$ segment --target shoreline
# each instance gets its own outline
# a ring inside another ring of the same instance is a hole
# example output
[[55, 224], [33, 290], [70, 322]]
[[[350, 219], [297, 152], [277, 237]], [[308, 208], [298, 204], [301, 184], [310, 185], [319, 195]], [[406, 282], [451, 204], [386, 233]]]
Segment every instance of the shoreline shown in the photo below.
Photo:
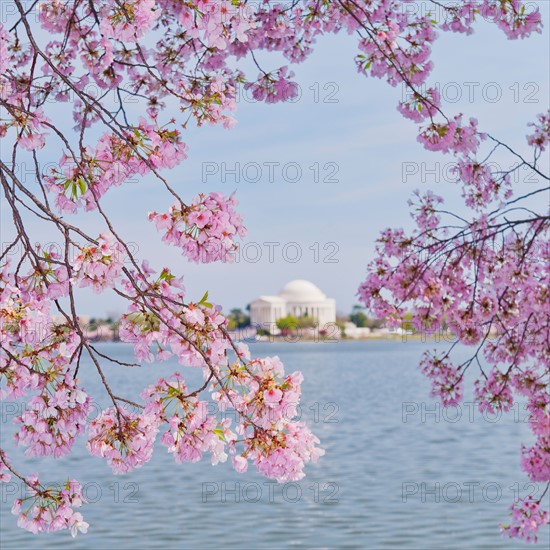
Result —
[[[398, 341], [405, 342], [411, 341], [418, 342], [442, 342], [453, 343], [456, 339], [447, 340], [439, 335], [401, 334], [390, 335], [386, 334], [382, 335], [376, 335], [359, 338], [351, 338], [305, 337], [301, 336], [294, 338], [286, 336], [264, 336], [245, 338], [238, 338], [234, 335], [229, 334], [236, 343], [244, 343], [248, 344], [261, 343], [285, 343], [294, 344], [302, 342], [309, 343], [340, 343], [378, 341], [383, 341], [394, 342]], [[118, 339], [92, 339], [91, 341], [95, 343], [132, 344], [132, 342], [125, 342]]]

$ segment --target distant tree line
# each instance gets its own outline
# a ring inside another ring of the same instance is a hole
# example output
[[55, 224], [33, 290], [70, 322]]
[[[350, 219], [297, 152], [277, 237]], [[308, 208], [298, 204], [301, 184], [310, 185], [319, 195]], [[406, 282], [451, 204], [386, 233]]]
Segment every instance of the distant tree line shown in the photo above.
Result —
[[380, 319], [370, 318], [366, 315], [364, 306], [359, 305], [354, 305], [351, 313], [349, 316], [349, 321], [355, 324], [357, 327], [364, 328], [364, 327], [372, 329], [381, 328], [384, 324], [384, 319]]
[[[383, 327], [385, 323], [384, 319], [377, 319], [369, 317], [365, 312], [365, 308], [360, 305], [354, 305], [351, 312], [348, 316], [342, 317], [337, 319], [337, 324], [343, 326], [346, 321], [350, 321], [358, 327], [365, 327], [374, 329]], [[276, 322], [277, 328], [282, 331], [289, 331], [304, 328], [311, 328], [317, 325], [317, 319], [306, 314], [298, 317], [290, 314], [285, 317], [280, 319]], [[228, 315], [228, 326], [229, 330], [235, 330], [244, 328], [250, 326], [250, 306], [246, 305], [246, 312], [239, 308], [235, 308], [231, 309]]]

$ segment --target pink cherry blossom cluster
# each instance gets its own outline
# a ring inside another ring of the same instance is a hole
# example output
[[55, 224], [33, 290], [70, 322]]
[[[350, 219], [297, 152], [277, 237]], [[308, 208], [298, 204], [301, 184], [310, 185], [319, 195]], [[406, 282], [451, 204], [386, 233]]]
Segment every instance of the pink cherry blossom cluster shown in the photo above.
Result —
[[18, 288], [27, 290], [29, 296], [37, 300], [54, 300], [67, 295], [69, 292], [69, 276], [67, 267], [62, 257], [53, 245], [47, 250], [42, 250], [40, 246], [36, 246], [35, 266], [29, 270], [26, 276], [20, 276], [18, 280]]
[[550, 522], [549, 512], [541, 509], [540, 504], [531, 497], [526, 498], [528, 499], [513, 503], [510, 509], [512, 513], [512, 523], [509, 525], [502, 525], [503, 533], [509, 535], [510, 537], [523, 539], [527, 542], [537, 542], [538, 538], [537, 534], [539, 529]]
[[441, 26], [443, 30], [470, 35], [474, 32], [473, 25], [479, 12], [479, 2], [475, 0], [465, 0], [459, 4], [452, 4], [445, 7], [445, 20]]
[[216, 418], [207, 414], [208, 406], [206, 402], [202, 401], [194, 404], [192, 411], [185, 411], [184, 415], [173, 414], [168, 420], [170, 429], [163, 434], [162, 442], [175, 457], [176, 462], [181, 463], [186, 461], [195, 462], [201, 460], [204, 452], [211, 452], [213, 465], [226, 461], [227, 455], [224, 451], [225, 445], [216, 431], [217, 425]]
[[550, 141], [550, 109], [548, 112], [539, 114], [537, 122], [534, 122], [527, 124], [535, 129], [534, 133], [528, 136], [527, 137], [528, 144], [541, 152], [545, 151], [547, 145]]
[[150, 276], [155, 272], [146, 265], [142, 265], [143, 274], [134, 276], [144, 294], [155, 292], [157, 297], [146, 300], [140, 297], [130, 281], [123, 281], [127, 293], [136, 299], [129, 307], [129, 312], [123, 315], [120, 322], [119, 334], [122, 341], [133, 343], [135, 356], [141, 361], [165, 360], [175, 354], [181, 365], [204, 367], [207, 360], [214, 366], [225, 362], [225, 352], [231, 346], [223, 331], [227, 323], [226, 319], [220, 312], [220, 308], [206, 302], [207, 294], [197, 303], [184, 303], [184, 289], [182, 280], [172, 275], [168, 269], [164, 269], [156, 280], [150, 280]]
[[56, 195], [56, 204], [59, 210], [74, 213], [81, 205], [87, 210], [97, 209], [97, 201], [113, 186], [119, 186], [133, 176], [146, 174], [153, 170], [174, 167], [186, 158], [187, 145], [180, 140], [180, 131], [151, 124], [142, 118], [139, 124], [131, 133], [127, 132], [124, 138], [110, 133], [105, 134], [100, 138], [94, 151], [88, 146], [79, 160], [63, 154], [57, 167], [52, 169], [45, 179], [48, 189]]
[[494, 174], [490, 166], [470, 159], [460, 159], [454, 171], [458, 175], [459, 179], [463, 184], [463, 196], [465, 200], [465, 204], [471, 208], [481, 211], [490, 203], [497, 199], [504, 201], [511, 198], [512, 194], [510, 178], [506, 173], [499, 175]]
[[535, 444], [530, 447], [522, 446], [522, 452], [521, 467], [529, 476], [532, 481], [541, 482], [547, 482], [550, 478], [550, 393], [548, 389], [548, 376], [539, 376], [535, 369], [530, 368], [522, 373], [514, 373], [511, 382], [512, 387], [521, 395], [527, 398], [527, 409], [529, 413], [529, 425], [536, 438]]
[[247, 31], [255, 26], [253, 20], [249, 17], [249, 13], [244, 2], [232, 2], [228, 0], [221, 0], [214, 2], [207, 0], [197, 0], [192, 2], [187, 2], [182, 6], [178, 15], [179, 21], [183, 27], [192, 38], [197, 39], [201, 38], [208, 47], [223, 51], [234, 41], [244, 43], [248, 41]]
[[460, 3], [453, 3], [445, 7], [446, 13], [446, 18], [441, 28], [449, 31], [468, 34], [472, 34], [475, 21], [478, 16], [493, 22], [511, 39], [528, 37], [532, 32], [540, 32], [541, 20], [539, 11], [530, 9], [518, 0], [466, 0]]
[[[44, 148], [46, 142], [47, 130], [51, 123], [50, 119], [46, 116], [43, 110], [39, 107], [31, 111], [26, 108], [20, 98], [14, 99], [15, 104], [10, 106], [11, 116], [6, 119], [0, 120], [0, 137], [5, 137], [10, 129], [14, 132], [18, 145], [30, 152]], [[2, 79], [0, 82], [0, 98], [4, 100], [9, 98], [14, 92], [14, 84], [9, 80]], [[6, 50], [10, 47], [16, 47], [9, 42], [9, 38], [2, 24], [0, 24], [0, 55], [6, 55]], [[8, 54], [5, 59], [5, 63], [9, 63], [10, 56]]]
[[231, 262], [234, 258], [234, 252], [238, 249], [234, 239], [238, 236], [242, 238], [246, 235], [246, 230], [242, 224], [242, 219], [235, 209], [237, 202], [232, 194], [228, 199], [220, 193], [211, 193], [207, 195], [200, 194], [189, 206], [173, 205], [167, 213], [159, 214], [155, 212], [149, 212], [149, 220], [154, 222], [158, 230], [165, 230], [162, 240], [182, 249], [183, 254], [195, 262], [207, 263], [216, 261]]
[[17, 443], [28, 447], [26, 454], [32, 456], [53, 456], [57, 458], [69, 454], [77, 436], [85, 432], [87, 421], [87, 417], [91, 409], [91, 399], [83, 390], [78, 388], [78, 381], [73, 379], [68, 372], [62, 380], [57, 379], [43, 388], [40, 394], [33, 397], [28, 401], [25, 411], [14, 421], [22, 426], [15, 436]]
[[45, 532], [52, 532], [69, 529], [74, 538], [79, 532], [86, 533], [89, 525], [79, 512], [74, 512], [73, 508], [79, 508], [85, 500], [82, 494], [82, 488], [79, 482], [75, 480], [69, 480], [60, 488], [50, 488], [41, 486], [37, 474], [31, 474], [24, 480], [31, 496], [16, 499], [12, 508], [12, 513], [18, 516], [18, 526], [34, 534]]
[[529, 413], [529, 425], [535, 436], [542, 438], [547, 437], [550, 433], [550, 396], [546, 378], [539, 376], [537, 371], [533, 367], [525, 369], [524, 373], [515, 372], [511, 381], [514, 388], [520, 395], [527, 398], [527, 409]]
[[[120, 416], [114, 408], [105, 410], [99, 418], [90, 424], [89, 449], [93, 454], [107, 458], [115, 473], [125, 472], [142, 465], [151, 458], [153, 443], [162, 424], [167, 423], [167, 429], [160, 439], [179, 463], [187, 461], [196, 462], [208, 451], [213, 465], [226, 461], [229, 453], [234, 467], [239, 472], [246, 471], [249, 459], [253, 461], [260, 473], [282, 482], [302, 479], [305, 463], [314, 462], [325, 452], [317, 446], [319, 442], [303, 422], [293, 421], [300, 398], [300, 385], [303, 379], [299, 372], [284, 377], [283, 365], [278, 358], [271, 358], [250, 360], [249, 351], [241, 344], [238, 349], [240, 362], [220, 367], [216, 381], [211, 384], [213, 399], [221, 411], [231, 406], [240, 415], [235, 430], [231, 430], [231, 419], [218, 420], [208, 402], [199, 400], [196, 392], [190, 392], [180, 374], [176, 373], [167, 379], [160, 379], [154, 384], [144, 389], [141, 395], [146, 403], [142, 413], [138, 415], [121, 409]], [[237, 444], [239, 435], [244, 449], [239, 450]]]
[[[478, 346], [475, 356], [461, 364], [453, 364], [448, 354], [425, 353], [420, 366], [422, 371], [432, 382], [432, 394], [440, 397], [444, 405], [456, 405], [463, 397], [462, 375], [482, 355], [491, 368], [487, 374], [483, 368], [475, 386], [476, 399], [481, 411], [509, 410], [518, 394], [526, 397], [531, 416], [529, 425], [536, 438], [534, 445], [522, 447], [522, 468], [533, 481], [546, 482], [550, 480], [549, 456], [550, 416], [549, 370], [547, 358], [550, 327], [547, 322], [546, 290], [549, 273], [547, 260], [549, 228], [544, 216], [525, 219], [511, 217], [508, 204], [515, 202], [508, 173], [495, 174], [486, 159], [482, 162], [475, 159], [483, 136], [472, 129], [467, 145], [445, 147], [457, 158], [456, 173], [462, 184], [465, 204], [476, 213], [472, 220], [454, 217], [451, 221], [441, 198], [429, 192], [409, 202], [416, 228], [411, 234], [401, 229], [387, 229], [380, 234], [377, 246], [378, 257], [371, 263], [367, 278], [358, 291], [362, 300], [377, 315], [387, 317], [388, 326], [400, 326], [406, 313], [412, 313], [412, 328], [427, 334], [444, 332], [463, 344]], [[535, 149], [543, 143], [542, 132], [530, 142]], [[512, 529], [505, 532], [515, 537], [519, 531]], [[492, 211], [488, 209], [495, 200], [499, 201]], [[518, 163], [510, 173], [522, 166]]]
[[243, 354], [240, 358], [245, 358], [247, 362], [232, 367], [235, 376], [241, 385], [246, 385], [247, 393], [242, 394], [235, 390], [230, 390], [228, 394], [216, 392], [213, 397], [221, 404], [227, 406], [236, 406], [239, 411], [253, 415], [255, 425], [267, 430], [272, 429], [278, 429], [285, 426], [287, 421], [293, 419], [296, 415], [296, 408], [300, 400], [301, 394], [300, 386], [303, 380], [301, 373], [297, 372], [285, 376], [283, 364], [278, 357], [250, 360], [249, 350], [242, 344], [239, 352]]
[[[182, 94], [176, 93], [181, 86], [181, 71], [192, 57], [202, 58], [202, 64], [212, 75], [205, 75], [205, 82], [223, 75], [223, 81], [242, 75], [228, 68], [227, 59], [231, 56], [240, 57], [250, 50], [280, 51], [293, 62], [302, 61], [311, 51], [315, 37], [321, 34], [366, 29], [368, 35], [360, 40], [360, 49], [366, 53], [358, 58], [359, 69], [378, 77], [386, 77], [393, 86], [406, 79], [412, 85], [423, 84], [431, 69], [431, 46], [436, 38], [436, 23], [429, 18], [402, 9], [397, 0], [383, 0], [365, 10], [356, 10], [338, 3], [303, 2], [288, 9], [278, 5], [260, 5], [252, 7], [243, 2], [196, 0], [177, 6], [170, 0], [149, 0], [117, 2], [102, 0], [94, 12], [85, 4], [77, 6], [78, 18], [71, 27], [66, 23], [77, 14], [65, 8], [61, 2], [52, 2], [40, 10], [40, 21], [45, 29], [55, 34], [68, 28], [68, 40], [64, 48], [75, 51], [75, 57], [64, 53], [62, 66], [56, 70], [76, 76], [75, 67], [68, 66], [67, 59], [81, 59], [90, 74], [78, 75], [77, 80], [84, 85], [83, 78], [91, 77], [103, 88], [116, 88], [127, 74], [134, 90], [146, 89], [152, 113], [165, 108], [161, 102], [162, 97], [174, 95], [184, 103], [204, 104], [205, 109], [194, 109], [201, 119], [209, 111], [219, 110], [218, 102], [209, 100], [219, 91], [215, 90], [190, 97], [192, 90]], [[497, 24], [512, 38], [523, 37], [540, 30], [540, 14], [536, 11], [524, 11], [520, 2], [500, 2], [496, 0], [484, 0], [484, 2], [465, 2], [463, 6], [447, 6], [446, 11], [454, 21], [440, 24], [441, 29], [469, 33], [477, 11]], [[257, 97], [271, 102], [294, 97], [285, 76], [287, 68], [282, 66], [278, 71], [264, 74], [252, 86]], [[168, 30], [155, 51], [133, 48], [132, 44], [161, 28]], [[78, 120], [84, 124], [102, 119], [95, 108], [84, 113], [81, 97], [78, 102]], [[147, 69], [148, 63], [162, 72], [165, 82], [155, 80]], [[50, 65], [46, 72], [60, 87], [64, 84]], [[174, 51], [180, 52], [177, 60], [173, 55]], [[172, 63], [158, 63], [168, 58]], [[276, 73], [278, 78], [264, 77]], [[10, 57], [15, 53], [8, 49]]]
[[415, 122], [420, 123], [428, 118], [432, 119], [437, 115], [441, 102], [439, 91], [435, 88], [429, 88], [421, 94], [417, 93], [413, 94], [411, 99], [407, 101], [401, 101], [398, 106], [398, 110], [404, 117], [412, 120]]
[[432, 384], [432, 396], [441, 398], [442, 403], [446, 406], [456, 406], [462, 401], [463, 395], [463, 384], [462, 379], [463, 375], [457, 367], [451, 364], [446, 355], [441, 356], [434, 352], [424, 352], [420, 366], [422, 373], [430, 379]]
[[5, 382], [5, 387], [0, 388], [0, 398], [17, 398], [25, 396], [29, 391], [37, 390], [42, 391], [48, 382], [57, 383], [63, 375], [69, 362], [81, 344], [80, 336], [68, 325], [51, 323], [48, 317], [37, 317], [32, 320], [48, 319], [47, 324], [38, 321], [29, 326], [29, 319], [22, 319], [21, 326], [25, 327], [24, 331], [18, 333], [18, 338], [2, 342], [6, 355], [2, 354], [0, 380]]
[[277, 103], [283, 101], [290, 101], [296, 98], [298, 94], [298, 89], [296, 84], [291, 80], [294, 76], [294, 73], [288, 71], [287, 67], [281, 67], [275, 74], [269, 73], [260, 75], [258, 79], [254, 82], [248, 82], [245, 86], [245, 90], [251, 90], [252, 96], [258, 101], [264, 101], [267, 103]]
[[187, 388], [180, 374], [176, 373], [168, 379], [159, 379], [157, 383], [145, 389], [140, 396], [147, 401], [145, 412], [154, 414], [165, 420], [170, 428], [162, 434], [162, 442], [174, 456], [176, 462], [180, 463], [188, 461], [196, 462], [202, 459], [203, 453], [210, 452], [213, 465], [226, 461], [227, 456], [225, 452], [224, 433], [231, 423], [231, 419], [224, 419], [220, 428], [216, 417], [210, 414], [207, 402], [198, 400]]
[[74, 271], [74, 279], [78, 282], [81, 287], [91, 286], [95, 292], [101, 292], [106, 288], [114, 286], [121, 273], [125, 257], [125, 251], [122, 245], [110, 234], [104, 233], [99, 236], [97, 245], [88, 246], [82, 248], [80, 253], [74, 259], [72, 263], [72, 267]]
[[3, 24], [0, 24], [0, 73], [7, 73], [10, 66], [10, 56], [8, 47], [10, 43], [12, 36], [4, 26]]
[[536, 443], [528, 448], [522, 445], [522, 454], [521, 467], [529, 476], [532, 481], [541, 482], [547, 481], [550, 477], [550, 432], [545, 435], [538, 438]]
[[475, 395], [476, 399], [479, 403], [479, 408], [481, 412], [485, 412], [494, 413], [498, 411], [507, 411], [512, 407], [514, 400], [511, 386], [508, 383], [508, 379], [507, 375], [494, 367], [484, 381], [478, 379], [475, 382]]
[[480, 134], [477, 130], [477, 120], [471, 117], [467, 126], [462, 123], [462, 115], [456, 115], [453, 120], [441, 123], [433, 122], [421, 131], [418, 137], [418, 141], [423, 144], [426, 149], [432, 151], [439, 151], [445, 153], [451, 152], [467, 154], [476, 152], [480, 144], [480, 140], [485, 139], [485, 134]]
[[16, 119], [18, 123], [17, 126], [21, 128], [21, 133], [18, 141], [21, 146], [28, 151], [32, 151], [36, 149], [42, 149], [45, 144], [45, 139], [48, 134], [46, 131], [46, 124], [50, 122], [40, 109], [36, 109], [31, 115], [21, 114], [18, 120]]
[[19, 398], [25, 396], [29, 390], [34, 390], [39, 389], [42, 382], [42, 376], [31, 367], [24, 363], [18, 364], [18, 361], [11, 359], [8, 354], [0, 356], [1, 379], [5, 386], [0, 389], [0, 396], [2, 399], [9, 398]]
[[413, 194], [416, 198], [417, 202], [412, 199], [408, 199], [408, 205], [414, 209], [410, 216], [415, 220], [415, 222], [426, 231], [431, 231], [436, 229], [440, 225], [441, 219], [437, 206], [443, 203], [443, 198], [437, 195], [430, 190], [421, 195], [419, 190], [415, 190]]
[[222, 411], [231, 406], [241, 415], [235, 430], [243, 441], [244, 450], [239, 452], [231, 441], [229, 449], [234, 467], [239, 472], [247, 471], [249, 459], [254, 463], [259, 472], [280, 482], [295, 481], [304, 477], [303, 469], [306, 463], [315, 461], [324, 454], [324, 450], [318, 447], [319, 439], [313, 435], [305, 424], [294, 420], [301, 393], [300, 385], [303, 379], [301, 373], [297, 372], [284, 376], [284, 368], [278, 357], [250, 360], [249, 350], [242, 344], [238, 350], [240, 361], [229, 366], [228, 387], [222, 389], [214, 383], [212, 396]]
[[71, 18], [71, 8], [62, 0], [53, 0], [42, 5], [38, 13], [42, 26], [53, 33], [60, 33], [65, 29]]
[[[13, 346], [17, 351], [17, 345], [23, 343], [32, 332], [32, 327], [35, 321], [47, 320], [49, 308], [47, 302], [42, 303], [30, 292], [24, 292], [24, 286], [20, 288], [13, 273], [10, 269], [10, 261], [3, 265], [0, 274], [0, 306], [0, 322], [2, 341], [2, 345]], [[5, 360], [6, 356], [0, 356]]]
[[122, 474], [143, 466], [152, 456], [154, 443], [158, 430], [159, 421], [158, 417], [152, 414], [143, 413], [138, 415], [124, 407], [116, 406], [103, 410], [100, 416], [89, 423], [89, 430], [87, 447], [90, 454], [105, 458], [115, 474]]
[[363, 53], [358, 55], [356, 59], [358, 71], [379, 78], [385, 78], [390, 85], [395, 86], [406, 80], [411, 86], [419, 86], [425, 83], [433, 67], [433, 63], [430, 59], [431, 51], [431, 46], [437, 35], [432, 22], [426, 17], [415, 17], [414, 24], [398, 9], [389, 13], [381, 10], [363, 16], [362, 26], [370, 30], [368, 36], [361, 39], [358, 47]]
[[120, 2], [113, 0], [108, 0], [102, 7], [98, 13], [101, 19], [100, 28], [101, 34], [105, 37], [127, 42], [136, 42], [148, 32], [156, 19], [160, 16], [161, 10], [155, 8], [156, 0], [127, 0]]
[[[80, 337], [73, 327], [65, 323], [53, 323], [50, 314], [50, 300], [59, 297], [58, 290], [52, 291], [52, 298], [29, 276], [19, 278], [9, 271], [9, 263], [5, 263], [0, 273], [0, 333], [3, 352], [0, 356], [0, 398], [16, 399], [24, 396], [30, 391], [43, 391], [47, 383], [59, 384], [61, 390], [63, 374], [67, 369], [67, 364], [81, 343]], [[74, 392], [81, 391], [74, 385]], [[63, 401], [63, 407], [69, 402]], [[72, 382], [66, 382], [72, 387]]]
[[[302, 422], [293, 421], [300, 398], [300, 387], [303, 377], [298, 372], [285, 376], [282, 364], [278, 358], [250, 359], [248, 348], [240, 343], [238, 347], [238, 362], [220, 367], [216, 379], [211, 385], [213, 404], [199, 400], [195, 392], [190, 392], [180, 374], [176, 373], [167, 379], [159, 379], [157, 383], [146, 388], [141, 395], [146, 403], [142, 416], [157, 418], [149, 423], [150, 430], [155, 436], [162, 421], [169, 426], [160, 439], [179, 462], [200, 460], [205, 452], [210, 453], [212, 464], [226, 461], [228, 454], [232, 455], [232, 464], [238, 472], [245, 472], [248, 466], [248, 460], [252, 460], [260, 472], [281, 482], [302, 479], [304, 465], [310, 461], [314, 462], [325, 452], [316, 445], [320, 442]], [[240, 415], [235, 429], [231, 430], [231, 419], [225, 418], [218, 420], [210, 405], [216, 405], [221, 412], [231, 407]], [[241, 438], [243, 448], [239, 449], [238, 442]], [[111, 415], [111, 421], [116, 424], [116, 419]], [[205, 378], [209, 372], [205, 368]]]
[[276, 479], [279, 483], [283, 483], [302, 479], [305, 475], [303, 470], [306, 463], [311, 462], [315, 463], [320, 456], [324, 455], [324, 450], [318, 447], [319, 440], [303, 422], [290, 422], [285, 426], [285, 430], [277, 433], [262, 432], [254, 434], [251, 438], [247, 438], [245, 446], [245, 453], [240, 456], [250, 458], [255, 464], [259, 472], [268, 477]]
[[183, 112], [189, 112], [195, 119], [200, 127], [206, 122], [212, 125], [221, 124], [226, 128], [229, 129], [235, 126], [236, 122], [235, 118], [227, 114], [227, 111], [235, 111], [237, 106], [235, 98], [235, 86], [234, 77], [230, 77], [229, 81], [225, 81], [221, 76], [217, 75], [210, 80], [198, 81], [193, 81], [190, 86], [183, 82], [178, 83], [181, 89], [180, 93], [183, 103], [181, 108]]
[[541, 33], [541, 26], [542, 22], [540, 13], [538, 9], [533, 10], [532, 7], [528, 7], [520, 0], [507, 0], [504, 2], [497, 0], [485, 0], [483, 8], [485, 8], [484, 17], [489, 18], [493, 18], [496, 24], [506, 35], [509, 39], [524, 38], [535, 32]]

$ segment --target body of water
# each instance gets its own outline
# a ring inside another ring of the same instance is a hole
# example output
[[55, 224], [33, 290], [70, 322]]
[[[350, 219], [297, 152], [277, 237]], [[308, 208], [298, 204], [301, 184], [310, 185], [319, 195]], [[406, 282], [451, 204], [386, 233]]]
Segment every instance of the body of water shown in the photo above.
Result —
[[[418, 342], [372, 341], [327, 343], [259, 343], [251, 346], [254, 356], [279, 355], [288, 371], [301, 370], [305, 376], [301, 412], [319, 438], [327, 453], [314, 465], [308, 465], [303, 481], [281, 485], [270, 481], [251, 470], [238, 475], [228, 462], [214, 467], [207, 461], [177, 465], [159, 441], [152, 461], [125, 476], [113, 476], [105, 460], [88, 455], [82, 438], [72, 455], [60, 460], [28, 460], [22, 451], [12, 455], [14, 464], [24, 473], [38, 472], [44, 482], [66, 481], [67, 474], [83, 483], [89, 502], [80, 509], [90, 525], [88, 534], [72, 539], [67, 531], [45, 535], [33, 535], [19, 529], [10, 511], [15, 495], [23, 489], [16, 483], [0, 484], [0, 549], [99, 549], [262, 548], [465, 549], [526, 548], [523, 543], [501, 537], [498, 523], [508, 520], [508, 508], [515, 498], [540, 491], [520, 470], [520, 443], [532, 441], [523, 405], [500, 417], [484, 416], [471, 404], [473, 393], [469, 392], [462, 407], [444, 410], [429, 395], [429, 384], [416, 367], [423, 349], [439, 345]], [[135, 400], [143, 386], [178, 369], [189, 383], [201, 381], [199, 370], [180, 367], [175, 361], [135, 368], [107, 365], [104, 370], [116, 394]], [[83, 364], [80, 377], [90, 394], [97, 396], [101, 381], [90, 363]], [[131, 360], [133, 350], [126, 344], [100, 344], [99, 349], [121, 360]], [[13, 403], [2, 403], [2, 441], [12, 436]], [[545, 531], [538, 544], [548, 549], [549, 538]], [[457, 353], [466, 359], [468, 350], [464, 348]]]

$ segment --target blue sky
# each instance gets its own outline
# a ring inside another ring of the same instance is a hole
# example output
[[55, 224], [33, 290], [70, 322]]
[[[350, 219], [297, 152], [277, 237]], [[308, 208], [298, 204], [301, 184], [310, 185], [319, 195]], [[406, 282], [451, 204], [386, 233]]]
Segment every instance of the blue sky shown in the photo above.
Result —
[[[160, 236], [146, 218], [148, 210], [166, 210], [172, 203], [171, 197], [150, 177], [111, 190], [105, 198], [105, 209], [111, 214], [121, 235], [136, 244], [138, 258], [148, 258], [154, 267], [171, 266], [173, 271], [183, 275], [190, 299], [199, 299], [207, 289], [212, 300], [225, 308], [242, 307], [259, 295], [276, 293], [289, 279], [304, 278], [313, 281], [329, 296], [336, 299], [338, 312], [348, 313], [356, 301], [355, 294], [372, 256], [377, 233], [386, 226], [411, 226], [407, 202], [414, 188], [432, 188], [447, 198], [450, 205], [460, 209], [460, 190], [443, 175], [438, 183], [430, 170], [442, 172], [450, 157], [426, 152], [416, 141], [416, 126], [402, 118], [395, 108], [404, 90], [358, 74], [353, 63], [357, 43], [354, 36], [340, 35], [321, 38], [314, 53], [306, 62], [293, 68], [302, 94], [297, 102], [273, 105], [240, 100], [237, 113], [238, 125], [231, 130], [209, 127], [187, 130], [183, 138], [189, 145], [189, 159], [165, 175], [185, 200], [202, 191], [236, 192], [249, 234], [244, 242], [246, 256], [233, 264], [191, 265], [176, 249], [160, 243]], [[540, 2], [545, 26], [543, 33], [522, 41], [510, 41], [495, 27], [481, 21], [472, 36], [442, 33], [434, 48], [432, 82], [438, 82], [447, 98], [446, 113], [478, 117], [480, 127], [525, 152], [526, 123], [548, 108], [549, 82], [548, 26], [550, 22], [548, 2]], [[79, 295], [80, 312], [97, 316], [122, 313], [126, 306], [109, 293], [98, 295], [83, 290]], [[12, 231], [7, 205], [2, 203], [2, 241], [7, 242]], [[95, 215], [81, 214], [78, 221], [95, 234], [99, 232]], [[258, 55], [263, 68], [275, 68], [280, 59], [270, 54]], [[49, 237], [48, 231], [31, 222], [30, 228], [41, 241]], [[54, 108], [60, 117], [68, 116], [66, 105]], [[236, 168], [240, 164], [240, 182], [228, 171]], [[296, 165], [303, 173], [296, 182], [287, 181], [297, 177]], [[274, 180], [270, 181], [268, 163], [272, 163]], [[253, 182], [259, 165], [261, 173], [260, 181]], [[314, 165], [318, 166], [319, 181], [315, 182]], [[205, 177], [206, 168], [218, 171]], [[293, 262], [299, 249], [302, 258]]]

